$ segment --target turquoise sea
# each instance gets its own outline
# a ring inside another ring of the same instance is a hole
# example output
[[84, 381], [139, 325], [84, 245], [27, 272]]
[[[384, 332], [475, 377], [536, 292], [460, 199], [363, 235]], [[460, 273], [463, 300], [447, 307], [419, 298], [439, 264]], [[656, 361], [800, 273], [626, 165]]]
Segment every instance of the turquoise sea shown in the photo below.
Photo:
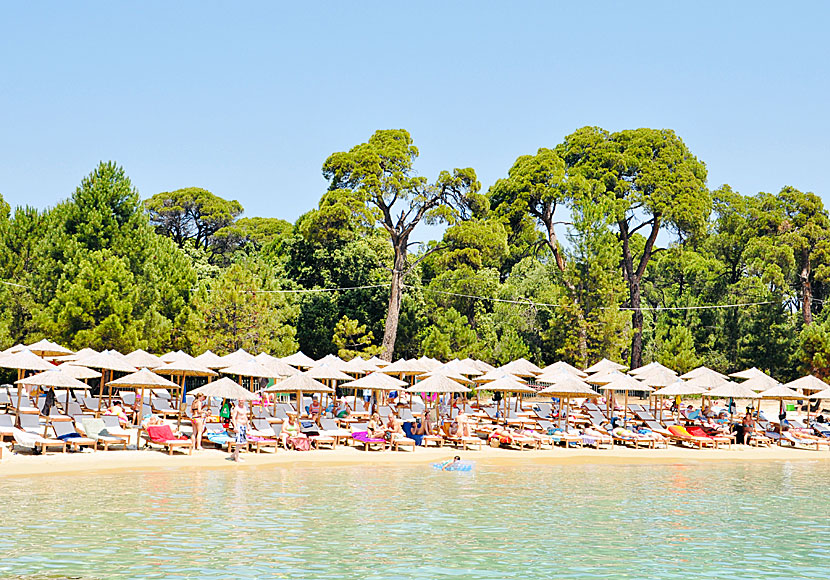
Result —
[[108, 578], [487, 579], [588, 578], [731, 579], [743, 578], [810, 579], [830, 577], [830, 462], [783, 462], [694, 465], [651, 465], [477, 466], [472, 473], [439, 472], [427, 466], [377, 467], [251, 467], [223, 470], [159, 470], [122, 473], [0, 479], [0, 578]]

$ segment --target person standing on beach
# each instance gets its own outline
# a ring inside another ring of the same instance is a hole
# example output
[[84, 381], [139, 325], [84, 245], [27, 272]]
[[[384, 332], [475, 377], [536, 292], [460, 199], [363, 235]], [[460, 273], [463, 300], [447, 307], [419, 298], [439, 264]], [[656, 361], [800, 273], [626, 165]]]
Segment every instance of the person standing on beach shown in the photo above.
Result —
[[239, 449], [240, 445], [247, 443], [248, 410], [244, 400], [239, 400], [233, 409], [231, 417], [236, 433], [236, 443], [232, 457], [233, 461], [239, 461]]
[[191, 405], [191, 418], [193, 429], [192, 438], [195, 450], [203, 450], [201, 442], [205, 424], [205, 419], [209, 416], [210, 411], [205, 404], [206, 400], [206, 396], [200, 392], [195, 398]]

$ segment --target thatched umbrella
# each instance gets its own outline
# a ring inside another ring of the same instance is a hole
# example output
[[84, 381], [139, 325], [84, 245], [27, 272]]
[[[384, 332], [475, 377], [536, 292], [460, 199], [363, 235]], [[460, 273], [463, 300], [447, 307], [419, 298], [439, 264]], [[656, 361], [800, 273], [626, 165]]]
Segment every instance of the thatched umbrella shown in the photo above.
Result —
[[206, 384], [191, 391], [191, 394], [197, 395], [202, 394], [208, 397], [214, 397], [233, 400], [247, 400], [245, 401], [255, 400], [258, 396], [227, 377], [223, 377]]
[[483, 374], [490, 371], [495, 369], [495, 367], [484, 361], [467, 357], [459, 362], [471, 366], [477, 369], [480, 372], [477, 374]]
[[[709, 390], [706, 394], [711, 398], [728, 398], [732, 400], [737, 399], [757, 399], [761, 396], [742, 383], [736, 383], [727, 381]], [[733, 416], [733, 409], [734, 405], [730, 402], [729, 406], [731, 423]]]
[[263, 352], [257, 355], [254, 359], [271, 372], [274, 373], [274, 378], [291, 376], [300, 372], [298, 369], [286, 363], [282, 360], [278, 358]]
[[227, 355], [220, 357], [224, 367], [229, 366], [248, 361], [255, 356], [241, 348]]
[[455, 374], [470, 377], [479, 376], [485, 374], [474, 365], [457, 359], [449, 362], [436, 368], [429, 370], [429, 372], [436, 372], [448, 375]]
[[193, 358], [197, 361], [208, 368], [214, 369], [218, 369], [226, 365], [220, 356], [210, 350], [206, 350], [201, 354]]
[[[830, 388], [828, 388], [813, 394], [807, 397], [812, 400], [825, 400], [830, 399]], [[809, 424], [809, 403], [808, 405], [808, 426]]]
[[614, 371], [598, 374], [589, 377], [585, 380], [590, 383], [599, 385], [602, 389], [608, 392], [606, 400], [606, 410], [609, 421], [612, 419], [612, 413], [611, 400], [614, 392], [621, 391], [625, 393], [625, 400], [623, 412], [623, 421], [627, 424], [627, 401], [629, 391], [641, 391], [650, 392], [654, 389], [632, 377], [617, 370]]
[[[98, 396], [98, 408], [95, 415], [99, 417], [101, 410], [101, 402], [104, 395], [104, 387], [107, 382], [107, 371], [109, 371], [109, 377], [111, 381], [114, 377], [114, 372], [120, 372], [131, 373], [137, 371], [135, 367], [123, 360], [123, 358], [108, 352], [101, 352], [78, 358], [74, 361], [76, 365], [99, 369], [101, 370], [101, 375], [100, 386]], [[111, 404], [112, 393], [110, 388], [109, 395], [108, 404]]]
[[296, 353], [282, 358], [281, 360], [286, 363], [299, 369], [308, 369], [315, 365], [315, 361], [306, 355], [301, 350]]
[[344, 371], [348, 368], [346, 362], [337, 356], [333, 354], [328, 354], [323, 357], [315, 362], [315, 367], [324, 364], [341, 371]]
[[72, 354], [71, 350], [51, 341], [43, 339], [25, 347], [34, 354], [41, 357], [50, 357], [63, 356]]
[[179, 385], [143, 367], [137, 371], [111, 381], [107, 384], [110, 388], [114, 387], [121, 388], [131, 388], [136, 390], [135, 422], [138, 426], [139, 436], [137, 439], [137, 447], [140, 440], [141, 425], [141, 421], [143, 414], [143, 405], [145, 389], [163, 388], [178, 388]]
[[664, 396], [678, 397], [704, 394], [708, 390], [704, 387], [700, 386], [678, 379], [671, 384], [653, 392], [654, 397], [659, 397], [660, 401], [659, 407], [658, 420], [662, 420], [662, 400]]
[[303, 411], [303, 393], [333, 393], [333, 389], [303, 372], [289, 377], [265, 389], [266, 392], [285, 393], [296, 393], [297, 401], [297, 409], [298, 417], [302, 415]]
[[328, 362], [320, 363], [308, 370], [307, 374], [311, 377], [324, 383], [332, 388], [332, 394], [336, 396], [336, 392], [335, 388], [338, 381], [352, 381], [353, 377], [340, 370], [338, 366], [345, 364], [340, 361], [341, 365], [337, 365], [337, 363], [331, 364]]
[[705, 366], [701, 366], [680, 376], [681, 379], [686, 379], [686, 380], [706, 375], [714, 375], [724, 380], [728, 378], [727, 376], [723, 374], [713, 370]]
[[[427, 370], [434, 370], [442, 365], [443, 363], [437, 359], [426, 356], [423, 356], [417, 359], [416, 359], [418, 364], [423, 368]], [[377, 364], [382, 368], [389, 365], [388, 361], [385, 365]], [[370, 361], [375, 359], [373, 357]]]
[[[558, 397], [556, 398], [565, 399], [565, 430], [567, 433], [568, 427], [568, 422], [567, 418], [570, 412], [570, 398], [574, 397], [591, 398], [597, 399], [600, 395], [590, 387], [587, 383], [580, 379], [572, 376], [567, 376], [571, 373], [566, 373], [558, 381], [539, 391], [536, 395], [541, 396]], [[560, 405], [559, 416], [560, 429], [562, 426], [562, 409]]]
[[774, 379], [766, 376], [764, 377], [757, 376], [747, 380], [742, 383], [746, 387], [756, 391], [765, 391], [781, 384]]
[[170, 363], [191, 358], [188, 354], [181, 350], [171, 351], [160, 356], [159, 358], [165, 363]]
[[[23, 378], [16, 381], [19, 390], [21, 385], [41, 387], [48, 387], [54, 389], [66, 389], [67, 396], [65, 409], [68, 409], [69, 390], [76, 389], [86, 389], [87, 385], [80, 381], [63, 372], [58, 368], [42, 372], [32, 376]], [[50, 413], [47, 409], [45, 414]]]
[[217, 376], [216, 372], [195, 360], [192, 356], [186, 355], [187, 356], [178, 360], [153, 369], [153, 372], [162, 375], [174, 376], [179, 377], [180, 384], [179, 413], [177, 424], [180, 427], [186, 395], [186, 377], [189, 376]]
[[[18, 371], [18, 381], [24, 377], [25, 371], [46, 371], [55, 370], [56, 366], [43, 359], [26, 349], [12, 354], [5, 354], [0, 357], [0, 367], [14, 369]], [[21, 384], [17, 383], [18, 385], [17, 393], [16, 420], [19, 421], [19, 414], [20, 402], [22, 398]]]
[[90, 348], [84, 348], [72, 354], [50, 357], [54, 362], [73, 362], [77, 360], [91, 355], [98, 354], [98, 351]]
[[166, 363], [160, 358], [147, 352], [142, 349], [138, 349], [124, 356], [124, 360], [129, 364], [137, 368], [146, 368], [150, 369], [162, 366]]
[[[763, 399], [772, 399], [779, 400], [780, 406], [780, 414], [783, 410], [785, 400], [797, 400], [802, 398], [802, 395], [783, 385], [780, 384], [761, 392], [760, 396]], [[779, 436], [782, 432], [782, 421], [779, 419]], [[779, 445], [781, 444], [781, 440], [779, 437]]]
[[541, 376], [549, 373], [563, 371], [567, 372], [579, 378], [584, 378], [588, 376], [587, 373], [564, 361], [557, 361], [545, 367], [542, 371]]
[[249, 383], [251, 386], [251, 390], [253, 390], [253, 378], [276, 378], [276, 373], [261, 364], [252, 357], [245, 361], [241, 361], [220, 369], [219, 372], [230, 375], [234, 375], [238, 377], [238, 383], [242, 386], [242, 377], [249, 377]]
[[57, 368], [62, 372], [78, 380], [84, 380], [92, 378], [96, 378], [100, 376], [98, 372], [83, 366], [76, 365], [71, 363], [64, 363]]
[[[828, 384], [813, 375], [807, 375], [785, 384], [785, 386], [793, 390], [801, 390], [805, 395], [810, 395], [828, 389]], [[809, 423], [810, 414], [811, 412], [809, 402], [807, 405], [807, 417]]]
[[751, 367], [742, 371], [731, 373], [729, 376], [733, 378], [743, 379], [746, 380], [758, 377], [763, 378], [771, 378], [770, 376], [759, 369], [755, 367]]
[[[391, 363], [376, 356], [372, 356], [367, 362], [372, 364], [378, 367], [378, 368], [382, 368], [389, 365]], [[424, 358], [429, 358], [427, 357], [421, 357]]]
[[[526, 384], [514, 376], [506, 373], [502, 378], [486, 383], [487, 390], [495, 392], [514, 393], [517, 395], [516, 404], [516, 410], [518, 410], [519, 404], [519, 399], [522, 394], [535, 394], [536, 390]], [[505, 407], [504, 416], [507, 417], [507, 409], [508, 403], [506, 397], [502, 397]]]
[[627, 373], [639, 378], [643, 374], [652, 372], [656, 370], [672, 372], [676, 377], [677, 373], [675, 371], [656, 361], [654, 361], [641, 367], [629, 370]]
[[460, 383], [442, 374], [438, 373], [416, 383], [405, 391], [412, 393], [423, 393], [436, 394], [435, 402], [436, 418], [440, 423], [439, 399], [441, 394], [468, 393], [471, 391]]
[[499, 367], [499, 370], [522, 377], [526, 377], [531, 378], [542, 373], [542, 369], [533, 363], [523, 358], [520, 358]]
[[374, 391], [396, 391], [408, 386], [407, 382], [381, 372], [374, 372], [360, 378], [341, 384], [341, 388], [350, 388], [355, 390], [353, 411], [356, 411], [357, 391], [363, 389], [368, 389]]
[[597, 374], [606, 373], [614, 371], [625, 371], [628, 367], [605, 358], [585, 369], [584, 373], [593, 374]]

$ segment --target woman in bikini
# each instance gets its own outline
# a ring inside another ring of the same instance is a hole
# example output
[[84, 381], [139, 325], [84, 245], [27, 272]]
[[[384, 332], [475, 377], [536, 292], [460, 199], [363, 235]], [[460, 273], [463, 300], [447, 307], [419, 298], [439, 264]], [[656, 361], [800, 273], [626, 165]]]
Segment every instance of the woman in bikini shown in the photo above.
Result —
[[191, 405], [191, 411], [192, 413], [191, 420], [193, 428], [192, 439], [195, 450], [202, 450], [202, 438], [205, 426], [205, 419], [209, 416], [210, 412], [206, 404], [206, 399], [205, 395], [200, 393], [196, 396]]

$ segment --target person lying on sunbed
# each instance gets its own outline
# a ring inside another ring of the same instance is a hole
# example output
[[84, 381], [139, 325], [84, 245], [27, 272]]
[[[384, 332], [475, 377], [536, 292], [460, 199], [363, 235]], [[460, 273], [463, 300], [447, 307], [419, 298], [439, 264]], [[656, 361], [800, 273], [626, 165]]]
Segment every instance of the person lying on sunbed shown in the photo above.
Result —
[[367, 436], [371, 438], [384, 438], [386, 431], [378, 413], [374, 412], [371, 417], [367, 424]]
[[394, 410], [392, 410], [387, 420], [385, 432], [385, 437], [390, 440], [400, 439], [404, 439], [406, 436], [403, 430], [403, 423], [397, 415]]

